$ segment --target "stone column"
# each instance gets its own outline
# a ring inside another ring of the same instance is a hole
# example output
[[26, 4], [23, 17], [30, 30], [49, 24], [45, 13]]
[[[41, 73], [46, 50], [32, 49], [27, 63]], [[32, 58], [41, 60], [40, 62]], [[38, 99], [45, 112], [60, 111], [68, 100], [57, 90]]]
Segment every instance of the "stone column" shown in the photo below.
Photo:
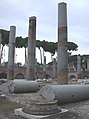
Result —
[[55, 79], [57, 75], [57, 65], [55, 57], [53, 60], [53, 79]]
[[9, 40], [9, 47], [8, 60], [8, 70], [7, 79], [9, 80], [13, 80], [14, 78], [14, 62], [15, 48], [15, 39], [16, 31], [16, 27], [14, 26], [10, 26]]
[[29, 20], [29, 26], [28, 39], [28, 56], [27, 69], [27, 79], [30, 80], [35, 80], [35, 61], [36, 47], [36, 17], [34, 16], [32, 17], [30, 17]]
[[0, 66], [1, 64], [1, 44], [2, 38], [2, 34], [0, 32]]
[[46, 56], [44, 56], [44, 60], [43, 69], [43, 78], [46, 79]]
[[35, 79], [39, 78], [38, 77], [37, 72], [37, 59], [35, 59]]
[[68, 82], [68, 65], [67, 67], [68, 63], [68, 59], [67, 48], [68, 50], [67, 46], [68, 48], [67, 41], [67, 7], [66, 3], [62, 3], [64, 2], [58, 4], [58, 52], [57, 67], [57, 83], [60, 84], [67, 84]]
[[77, 78], [80, 79], [81, 77], [81, 56], [79, 54], [77, 57]]
[[25, 64], [27, 67], [27, 58], [26, 51], [26, 47], [25, 49]]
[[87, 59], [87, 70], [89, 70], [89, 59]]

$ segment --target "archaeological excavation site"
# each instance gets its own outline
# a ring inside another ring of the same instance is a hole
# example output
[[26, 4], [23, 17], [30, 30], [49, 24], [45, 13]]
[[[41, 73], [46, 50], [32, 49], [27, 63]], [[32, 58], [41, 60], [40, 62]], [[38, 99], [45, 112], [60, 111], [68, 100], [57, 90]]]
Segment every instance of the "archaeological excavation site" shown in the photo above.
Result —
[[[58, 36], [57, 43], [57, 58], [53, 58], [51, 65], [47, 65], [46, 60], [47, 60], [45, 55], [44, 58], [44, 63], [39, 66], [36, 59], [36, 37], [37, 31], [36, 33], [37, 17], [35, 16], [30, 16], [29, 19], [28, 33], [27, 54], [27, 65], [23, 66], [15, 66], [15, 60], [14, 62], [15, 57], [16, 33], [16, 26], [10, 26], [9, 36], [8, 53], [8, 61], [7, 65], [2, 65], [1, 60], [1, 55], [0, 58], [0, 119], [88, 119], [89, 117], [89, 93], [88, 95], [89, 89], [89, 60], [87, 60], [87, 68], [85, 68], [85, 70], [82, 69], [81, 64], [85, 62], [81, 62], [81, 56], [77, 54], [77, 59], [76, 66], [75, 68], [73, 64], [70, 65], [68, 62], [68, 31], [67, 18], [70, 16], [67, 16], [67, 3], [63, 2], [62, 2], [58, 4], [58, 27], [57, 32]], [[1, 54], [1, 49], [2, 33], [0, 33], [0, 56]]]

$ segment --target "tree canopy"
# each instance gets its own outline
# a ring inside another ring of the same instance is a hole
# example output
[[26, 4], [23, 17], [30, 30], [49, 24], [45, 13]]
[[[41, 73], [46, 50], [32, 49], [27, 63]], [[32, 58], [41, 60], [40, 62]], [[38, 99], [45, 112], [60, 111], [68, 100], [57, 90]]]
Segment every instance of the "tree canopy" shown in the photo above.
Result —
[[[53, 42], [50, 42], [43, 40], [44, 41], [36, 40], [36, 47], [40, 48], [41, 46], [43, 48], [45, 52], [50, 52], [53, 56], [57, 50], [57, 43]], [[24, 38], [23, 39], [21, 35], [20, 37], [16, 37], [16, 47], [19, 48], [25, 47], [26, 48], [27, 47], [28, 37]], [[0, 28], [0, 32], [2, 33], [2, 42], [1, 42], [3, 46], [7, 44], [8, 44], [9, 40], [9, 31], [8, 31], [1, 29]], [[76, 44], [72, 42], [68, 42], [68, 50], [71, 51], [76, 51], [78, 47], [77, 44]]]
[[2, 35], [2, 41], [1, 42], [3, 46], [7, 44], [8, 44], [9, 40], [9, 31], [1, 29], [0, 28], [0, 32]]
[[71, 51], [72, 50], [73, 51], [77, 51], [78, 45], [73, 42], [68, 42], [68, 50]]

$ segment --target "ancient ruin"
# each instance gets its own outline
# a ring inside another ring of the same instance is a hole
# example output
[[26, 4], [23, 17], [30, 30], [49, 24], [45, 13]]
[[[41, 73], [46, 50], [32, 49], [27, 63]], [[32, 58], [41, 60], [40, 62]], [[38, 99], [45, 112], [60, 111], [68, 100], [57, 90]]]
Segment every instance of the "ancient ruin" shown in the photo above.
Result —
[[77, 67], [78, 79], [82, 78], [81, 77], [81, 56], [79, 54], [77, 57]]
[[55, 57], [53, 60], [53, 77], [52, 77], [54, 80], [57, 76], [57, 65]]
[[27, 68], [27, 79], [30, 80], [35, 80], [35, 62], [36, 64], [35, 60], [36, 62], [35, 58], [36, 50], [35, 52], [36, 48], [36, 17], [34, 16], [32, 17], [30, 17], [29, 20], [29, 26], [28, 39], [28, 55]]
[[67, 7], [66, 3], [59, 3], [58, 6], [58, 49], [57, 54], [58, 52], [57, 63], [57, 83], [60, 84], [67, 84], [68, 82], [68, 61], [67, 46], [68, 48], [67, 41]]
[[[44, 63], [42, 67], [40, 67], [39, 75], [40, 75], [42, 71], [42, 78], [47, 79], [46, 75], [47, 71], [52, 73], [49, 73], [51, 77], [51, 81], [43, 80], [39, 81], [39, 83], [36, 79], [37, 69], [37, 61], [35, 57], [36, 53], [36, 17], [34, 16], [30, 17], [29, 20], [28, 44], [28, 55], [27, 68], [26, 66], [23, 70], [23, 67], [16, 69], [14, 69], [14, 63], [15, 45], [15, 41], [16, 27], [14, 26], [10, 26], [9, 43], [8, 63], [7, 70], [7, 79], [1, 79], [0, 82], [0, 101], [3, 99], [7, 99], [7, 95], [9, 100], [13, 103], [15, 98], [15, 102], [17, 105], [22, 104], [17, 108], [13, 108], [15, 116], [16, 114], [19, 119], [19, 116], [23, 118], [30, 119], [59, 119], [61, 114], [63, 114], [69, 111], [58, 106], [58, 104], [63, 104], [67, 103], [80, 101], [89, 99], [89, 94], [88, 96], [89, 89], [89, 85], [86, 85], [86, 83], [81, 84], [81, 85], [77, 83], [75, 84], [68, 84], [68, 55], [67, 51], [68, 47], [67, 40], [67, 4], [63, 2], [58, 4], [58, 46], [57, 55], [58, 53], [57, 60], [53, 58], [53, 63], [51, 69], [51, 71], [48, 70], [46, 66], [46, 56], [44, 56]], [[77, 65], [76, 76], [78, 79], [82, 77], [81, 70], [81, 58], [79, 54], [77, 57]], [[18, 72], [23, 73], [24, 78], [16, 79], [14, 78], [16, 77]], [[0, 32], [0, 34], [0, 64], [1, 62], [1, 44], [2, 36]], [[1, 72], [6, 72], [6, 71], [2, 66]], [[75, 71], [71, 73], [70, 73], [72, 76]], [[89, 65], [89, 62], [87, 62], [87, 65]], [[9, 107], [6, 104], [6, 108]], [[71, 119], [76, 117], [73, 116]]]
[[78, 84], [80, 85], [76, 84], [75, 85], [71, 84], [73, 85], [49, 85], [45, 86], [42, 88], [41, 88], [39, 92], [40, 94], [43, 98], [43, 99], [50, 100], [57, 100], [59, 104], [63, 104], [67, 103], [76, 102], [84, 100], [89, 99], [89, 95], [87, 95], [89, 90], [89, 85], [82, 85]]
[[9, 39], [9, 47], [8, 60], [8, 72], [7, 79], [10, 80], [14, 80], [14, 61], [15, 47], [15, 41], [16, 27], [14, 26], [10, 26], [10, 30]]

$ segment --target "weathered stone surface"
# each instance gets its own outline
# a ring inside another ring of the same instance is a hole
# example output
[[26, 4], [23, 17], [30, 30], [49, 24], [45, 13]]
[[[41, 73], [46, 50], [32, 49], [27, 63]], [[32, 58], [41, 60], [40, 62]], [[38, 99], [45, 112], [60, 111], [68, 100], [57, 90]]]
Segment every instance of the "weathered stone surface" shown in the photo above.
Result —
[[10, 81], [7, 82], [2, 84], [1, 86], [0, 84], [0, 90], [3, 94], [7, 94], [11, 92], [10, 91], [9, 87], [12, 83], [11, 79]]
[[36, 70], [35, 65], [36, 61], [35, 58], [36, 50], [35, 52], [36, 48], [36, 17], [34, 16], [32, 17], [30, 17], [29, 20], [29, 26], [28, 39], [28, 56], [27, 69], [27, 79], [30, 80], [35, 80], [35, 68]]
[[14, 80], [14, 61], [15, 47], [15, 41], [16, 27], [14, 26], [10, 26], [10, 30], [9, 39], [9, 47], [8, 60], [8, 70], [7, 79], [10, 80]]
[[88, 84], [86, 85], [82, 85], [74, 84], [76, 85], [71, 84], [69, 85], [49, 85], [45, 86], [42, 88], [41, 88], [39, 92], [40, 96], [42, 96], [42, 98], [49, 100], [57, 100], [59, 104], [63, 104], [67, 103], [76, 102], [89, 99], [89, 94], [88, 96], [89, 89], [89, 85]]
[[49, 115], [57, 113], [62, 110], [60, 109], [59, 111], [58, 107], [57, 102], [56, 100], [50, 101], [49, 101], [45, 99], [37, 100], [38, 99], [34, 100], [30, 101], [30, 102], [29, 106], [28, 103], [23, 109], [24, 112], [35, 115]]
[[57, 63], [55, 57], [53, 60], [53, 79], [57, 77]]
[[39, 90], [39, 84], [35, 81], [21, 80], [22, 79], [18, 80], [14, 80], [10, 86], [9, 87], [10, 93], [28, 93], [35, 92]]
[[18, 80], [11, 80], [7, 82], [2, 84], [1, 86], [0, 84], [0, 91], [5, 94], [12, 93], [30, 93], [28, 92], [32, 93], [30, 92], [35, 92], [39, 90], [39, 85], [36, 81], [32, 81], [24, 80], [25, 79], [21, 80], [22, 79]]
[[79, 54], [77, 57], [77, 78], [80, 79], [81, 77], [81, 56]]
[[23, 117], [27, 119], [59, 119], [60, 115], [64, 115], [69, 111], [65, 109], [61, 109], [61, 112], [59, 108], [59, 112], [54, 114], [44, 115], [34, 115], [27, 113], [23, 112], [22, 109], [23, 108], [17, 108], [19, 109], [15, 109], [14, 112], [15, 114], [21, 117]]
[[68, 67], [67, 69], [68, 61], [68, 56], [67, 51], [68, 47], [67, 40], [67, 16], [66, 3], [62, 3], [64, 2], [58, 4], [58, 50], [57, 54], [58, 52], [57, 63], [57, 83], [60, 84], [64, 84], [68, 83]]
[[68, 84], [68, 71], [64, 69], [61, 69], [57, 77], [58, 78], [57, 83], [60, 84]]

